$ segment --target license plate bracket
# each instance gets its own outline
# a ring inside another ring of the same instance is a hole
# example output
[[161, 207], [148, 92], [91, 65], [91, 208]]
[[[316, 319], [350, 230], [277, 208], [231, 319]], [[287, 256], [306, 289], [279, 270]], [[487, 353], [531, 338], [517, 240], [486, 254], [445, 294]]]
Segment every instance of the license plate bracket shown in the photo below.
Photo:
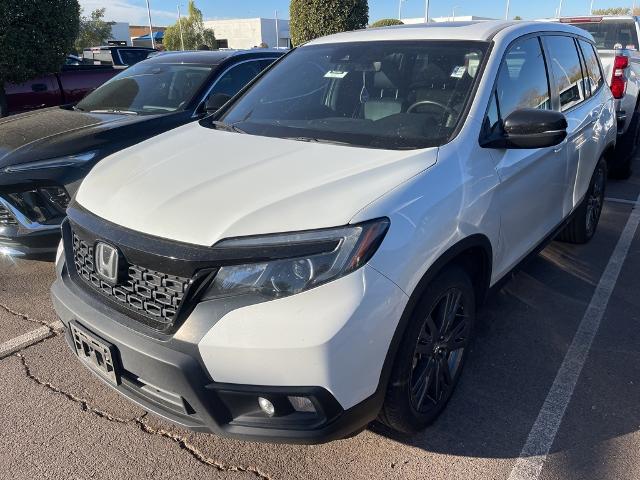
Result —
[[117, 362], [116, 347], [91, 333], [76, 323], [72, 321], [70, 328], [74, 349], [79, 359], [89, 368], [95, 373], [112, 385], [116, 386], [120, 384], [120, 377]]

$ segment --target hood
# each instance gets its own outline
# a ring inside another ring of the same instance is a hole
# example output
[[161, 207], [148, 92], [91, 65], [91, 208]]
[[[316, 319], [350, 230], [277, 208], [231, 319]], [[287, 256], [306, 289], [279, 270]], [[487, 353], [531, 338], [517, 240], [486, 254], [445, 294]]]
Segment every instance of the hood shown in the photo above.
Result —
[[158, 116], [139, 116], [111, 114], [96, 114], [59, 107], [47, 109], [21, 114], [0, 119], [0, 167], [84, 152], [100, 146], [112, 137], [101, 134], [118, 127], [125, 127], [131, 124], [149, 120]]
[[76, 198], [78, 203], [98, 216], [127, 228], [168, 239], [209, 246], [224, 238], [240, 236], [332, 227], [347, 224], [354, 215], [371, 202], [399, 184], [433, 165], [437, 157], [437, 148], [412, 151], [390, 151], [296, 141], [213, 130], [195, 123], [183, 126], [113, 155], [98, 164], [82, 183]]

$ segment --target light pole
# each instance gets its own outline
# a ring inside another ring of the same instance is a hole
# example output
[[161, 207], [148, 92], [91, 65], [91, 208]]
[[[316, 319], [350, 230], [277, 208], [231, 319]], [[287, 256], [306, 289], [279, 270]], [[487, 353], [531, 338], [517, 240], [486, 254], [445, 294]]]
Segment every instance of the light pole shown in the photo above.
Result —
[[425, 23], [428, 23], [429, 21], [429, 0], [426, 0], [425, 5]]
[[398, 20], [401, 20], [402, 10], [402, 4], [407, 0], [399, 0], [398, 13]]
[[453, 6], [452, 9], [452, 19], [451, 21], [455, 22], [455, 17], [456, 15], [455, 16], [456, 9], [460, 6]]
[[153, 47], [155, 50], [155, 43], [153, 35], [152, 24], [150, 7], [149, 2], [149, 0], [146, 0], [147, 9], [148, 13], [149, 26], [152, 49]]
[[178, 20], [180, 36], [181, 44], [181, 50], [183, 51], [185, 50], [184, 46], [183, 33], [182, 29], [181, 18], [180, 5], [178, 4], [177, 3]]
[[589, 15], [593, 15], [593, 8], [594, 0], [591, 0], [590, 4]]
[[275, 21], [276, 39], [276, 49], [279, 48], [279, 31], [278, 16], [278, 12], [276, 9], [275, 14]]
[[558, 8], [557, 17], [559, 18], [561, 17], [561, 13], [562, 9], [563, 0], [560, 0]]
[[505, 16], [505, 20], [508, 20], [509, 18], [509, 14], [510, 0], [507, 0], [506, 3], [506, 9]]

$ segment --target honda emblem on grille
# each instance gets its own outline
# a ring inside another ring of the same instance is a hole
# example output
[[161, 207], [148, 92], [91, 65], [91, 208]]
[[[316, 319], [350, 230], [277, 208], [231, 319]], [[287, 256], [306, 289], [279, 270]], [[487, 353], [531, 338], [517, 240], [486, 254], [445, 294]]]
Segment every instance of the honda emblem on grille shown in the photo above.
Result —
[[111, 284], [116, 284], [118, 279], [118, 269], [119, 257], [117, 249], [105, 243], [97, 242], [95, 249], [95, 259], [96, 273], [104, 280]]

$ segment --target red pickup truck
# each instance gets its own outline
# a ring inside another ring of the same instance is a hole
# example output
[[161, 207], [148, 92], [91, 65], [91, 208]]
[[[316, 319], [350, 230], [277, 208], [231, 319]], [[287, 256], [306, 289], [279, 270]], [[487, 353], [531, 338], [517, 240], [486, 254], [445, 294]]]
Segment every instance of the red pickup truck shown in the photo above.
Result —
[[110, 66], [84, 65], [64, 65], [60, 73], [46, 75], [21, 84], [6, 84], [5, 88], [9, 114], [19, 113], [31, 110], [77, 102], [86, 95], [121, 71], [123, 69]]

